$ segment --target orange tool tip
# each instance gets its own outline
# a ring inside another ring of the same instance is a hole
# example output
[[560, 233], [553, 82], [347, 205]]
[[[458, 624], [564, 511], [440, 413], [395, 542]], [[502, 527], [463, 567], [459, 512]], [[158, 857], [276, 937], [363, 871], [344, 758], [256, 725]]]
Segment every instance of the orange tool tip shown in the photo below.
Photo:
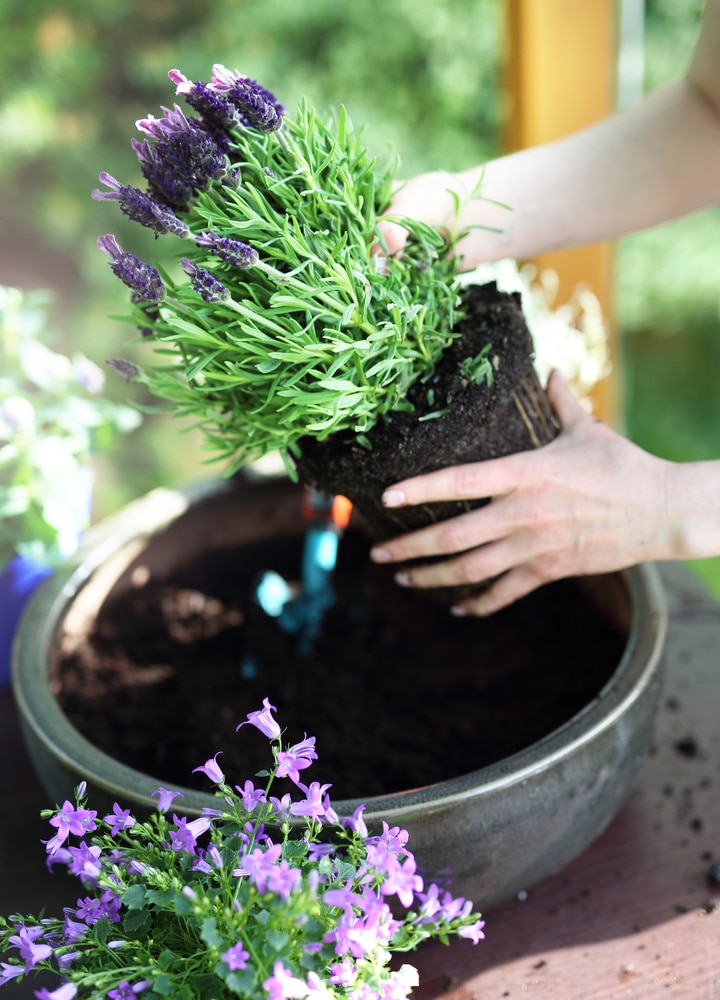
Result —
[[345, 529], [349, 522], [352, 510], [352, 504], [350, 500], [341, 495], [336, 495], [334, 498], [331, 511], [331, 519], [336, 526], [341, 529]]

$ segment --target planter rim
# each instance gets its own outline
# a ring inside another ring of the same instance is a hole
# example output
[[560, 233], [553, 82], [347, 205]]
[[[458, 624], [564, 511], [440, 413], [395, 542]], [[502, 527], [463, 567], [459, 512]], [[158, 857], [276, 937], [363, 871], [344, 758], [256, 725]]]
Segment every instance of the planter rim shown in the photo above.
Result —
[[[90, 529], [83, 545], [67, 564], [40, 585], [24, 612], [14, 643], [12, 662], [13, 691], [23, 725], [31, 731], [34, 738], [83, 781], [121, 799], [129, 788], [135, 800], [152, 809], [157, 803], [152, 795], [161, 781], [121, 763], [95, 747], [69, 722], [51, 692], [46, 670], [54, 634], [53, 623], [60, 619], [68, 603], [105, 564], [126, 554], [128, 564], [136, 554], [138, 543], [167, 526], [194, 502], [230, 489], [228, 481], [210, 480], [175, 489], [156, 489]], [[429, 802], [439, 810], [470, 798], [528, 782], [548, 768], [569, 757], [617, 723], [653, 680], [664, 645], [668, 614], [662, 582], [656, 566], [648, 563], [631, 567], [621, 574], [627, 586], [631, 610], [631, 624], [624, 652], [612, 677], [592, 701], [557, 729], [517, 753], [482, 768], [439, 783], [379, 796], [339, 800], [332, 805], [341, 816], [351, 814], [358, 805], [365, 803], [365, 819], [390, 818], [427, 810]], [[218, 802], [213, 794], [174, 784], [173, 789], [183, 794], [182, 811], [194, 815]], [[40, 643], [41, 655], [29, 658], [24, 651], [32, 636], [32, 644]], [[247, 481], [275, 478], [253, 473], [244, 473]]]

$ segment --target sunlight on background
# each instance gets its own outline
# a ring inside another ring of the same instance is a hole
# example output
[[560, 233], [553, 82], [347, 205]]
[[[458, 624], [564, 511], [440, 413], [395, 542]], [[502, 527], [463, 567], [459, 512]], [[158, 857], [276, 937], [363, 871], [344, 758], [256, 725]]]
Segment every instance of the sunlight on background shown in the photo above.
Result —
[[[222, 62], [255, 78], [277, 94], [291, 112], [302, 94], [322, 109], [344, 103], [355, 123], [365, 123], [368, 146], [381, 157], [396, 148], [405, 174], [441, 167], [461, 169], [496, 154], [507, 101], [501, 82], [505, 42], [503, 0], [366, 0], [361, 4], [338, 4], [333, 0], [219, 0], [207, 5], [183, 0], [37, 0], [31, 4], [6, 0], [0, 55], [2, 79], [0, 174], [5, 196], [0, 202], [0, 283], [55, 290], [57, 346], [80, 350], [98, 362], [128, 352], [133, 329], [110, 317], [123, 314], [126, 296], [94, 244], [98, 234], [113, 232], [137, 254], [162, 259], [163, 244], [122, 217], [116, 205], [91, 202], [90, 193], [103, 169], [129, 184], [140, 184], [140, 173], [130, 145], [135, 120], [175, 101], [166, 70], [176, 66], [193, 79], [208, 78], [212, 62]], [[622, 331], [627, 433], [643, 447], [676, 460], [720, 457], [720, 396], [714, 387], [720, 354], [720, 208], [622, 241], [617, 254], [617, 320]], [[195, 436], [178, 436], [177, 423], [155, 415], [103, 460], [95, 502], [101, 516], [149, 489], [208, 474]], [[645, 7], [645, 86], [652, 87], [683, 72], [697, 32], [701, 0], [647, 0]], [[141, 400], [137, 389], [109, 376], [113, 398]], [[720, 560], [707, 560], [699, 571], [720, 588]]]

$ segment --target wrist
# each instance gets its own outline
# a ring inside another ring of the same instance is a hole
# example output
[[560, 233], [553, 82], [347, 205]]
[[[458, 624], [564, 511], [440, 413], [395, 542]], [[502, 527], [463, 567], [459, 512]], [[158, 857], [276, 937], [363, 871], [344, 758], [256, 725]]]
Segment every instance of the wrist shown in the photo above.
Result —
[[720, 555], [720, 460], [689, 463], [667, 463], [665, 489], [669, 550], [668, 557], [674, 559], [698, 559]]

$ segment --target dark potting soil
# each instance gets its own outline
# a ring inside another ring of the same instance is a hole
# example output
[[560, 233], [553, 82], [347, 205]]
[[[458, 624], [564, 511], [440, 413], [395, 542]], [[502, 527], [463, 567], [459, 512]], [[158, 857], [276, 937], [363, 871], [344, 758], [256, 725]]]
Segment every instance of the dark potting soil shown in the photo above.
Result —
[[[454, 329], [458, 337], [448, 345], [429, 379], [415, 382], [406, 393], [412, 409], [397, 411], [377, 422], [365, 436], [370, 447], [363, 446], [353, 434], [335, 434], [322, 441], [310, 438], [300, 440], [301, 456], [295, 461], [301, 479], [331, 494], [348, 496], [375, 538], [384, 539], [458, 514], [488, 501], [484, 500], [440, 502], [390, 510], [382, 506], [381, 493], [391, 482], [463, 463], [480, 461], [531, 449], [550, 442], [558, 429], [533, 365], [534, 345], [522, 312], [519, 294], [500, 292], [494, 281], [481, 285], [470, 285], [462, 294], [462, 314]], [[491, 383], [470, 381], [463, 374], [462, 363], [486, 350], [493, 372]]]
[[235, 733], [236, 726], [268, 696], [290, 741], [316, 735], [318, 757], [306, 779], [331, 783], [333, 800], [367, 797], [433, 784], [499, 761], [548, 734], [591, 702], [614, 672], [625, 644], [625, 634], [600, 613], [584, 588], [572, 580], [550, 585], [488, 620], [453, 618], [446, 609], [396, 586], [388, 569], [370, 564], [366, 533], [351, 529], [341, 541], [335, 603], [327, 614], [311, 655], [298, 655], [296, 637], [285, 634], [256, 605], [253, 595], [258, 572], [270, 568], [296, 580], [301, 552], [301, 538], [252, 544], [191, 561], [162, 582], [139, 581], [127, 592], [104, 603], [90, 636], [63, 642], [54, 680], [62, 706], [75, 726], [106, 753], [158, 778], [158, 783], [210, 789], [206, 778], [191, 771], [221, 749], [220, 763], [231, 782], [240, 784], [270, 763], [266, 738], [250, 725]]

